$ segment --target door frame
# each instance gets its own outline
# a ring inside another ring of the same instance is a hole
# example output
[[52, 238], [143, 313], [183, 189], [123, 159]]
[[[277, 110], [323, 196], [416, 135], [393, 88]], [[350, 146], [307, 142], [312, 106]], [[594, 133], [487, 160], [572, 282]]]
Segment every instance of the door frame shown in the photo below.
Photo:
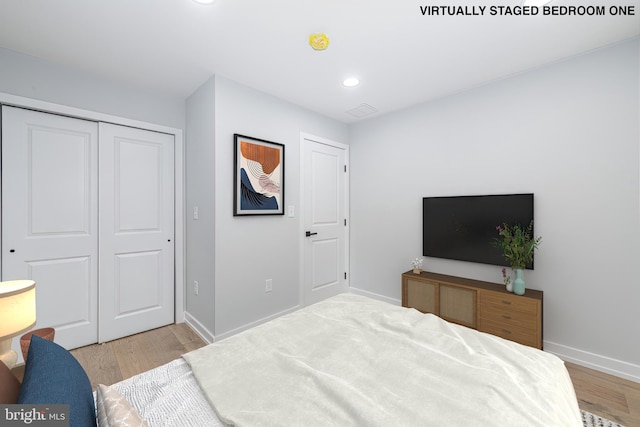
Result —
[[[174, 191], [174, 199], [175, 255], [174, 259], [175, 265], [175, 283], [174, 318], [176, 323], [183, 323], [186, 309], [185, 286], [185, 193], [184, 185], [185, 181], [184, 170], [185, 160], [183, 130], [175, 128], [83, 109], [0, 92], [0, 105], [4, 105], [28, 109], [98, 122], [105, 122], [125, 126], [149, 130], [173, 135], [175, 140], [174, 153], [174, 168], [175, 172]], [[0, 233], [0, 242], [3, 237]], [[2, 178], [0, 174], [0, 184]]]
[[[300, 248], [304, 247], [306, 237], [304, 236], [305, 224], [306, 205], [304, 207], [305, 181], [304, 177], [307, 172], [304, 167], [304, 146], [309, 143], [323, 144], [344, 150], [346, 171], [345, 174], [345, 192], [344, 201], [345, 215], [347, 223], [345, 227], [345, 267], [347, 275], [346, 282], [347, 289], [350, 289], [350, 266], [349, 262], [350, 256], [350, 210], [349, 206], [350, 196], [350, 172], [349, 145], [300, 131], [300, 143], [299, 147], [300, 165], [300, 193], [299, 198], [300, 202], [299, 215], [299, 242]], [[305, 254], [304, 250], [300, 250], [301, 255], [300, 259], [299, 278], [299, 296], [300, 306], [303, 307], [307, 305], [304, 295], [305, 264]]]

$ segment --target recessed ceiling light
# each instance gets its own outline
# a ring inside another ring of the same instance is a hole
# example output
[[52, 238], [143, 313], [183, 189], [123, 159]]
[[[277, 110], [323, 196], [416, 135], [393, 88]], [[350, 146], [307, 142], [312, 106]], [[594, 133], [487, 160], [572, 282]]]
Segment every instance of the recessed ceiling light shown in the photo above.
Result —
[[343, 81], [343, 85], [347, 87], [352, 87], [357, 86], [360, 82], [358, 78], [352, 77], [350, 78], [348, 78]]
[[195, 1], [196, 3], [203, 4], [211, 4], [216, 0], [192, 0]]

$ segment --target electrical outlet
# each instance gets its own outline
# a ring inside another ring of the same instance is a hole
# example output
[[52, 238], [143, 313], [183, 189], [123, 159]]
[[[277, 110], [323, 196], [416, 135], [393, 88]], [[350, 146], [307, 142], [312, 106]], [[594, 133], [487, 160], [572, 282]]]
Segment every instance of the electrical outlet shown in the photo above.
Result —
[[199, 294], [199, 283], [198, 281], [194, 281], [193, 283], [194, 287], [193, 285], [194, 294], [197, 295]]
[[265, 292], [271, 292], [272, 290], [272, 279], [266, 279], [265, 286]]

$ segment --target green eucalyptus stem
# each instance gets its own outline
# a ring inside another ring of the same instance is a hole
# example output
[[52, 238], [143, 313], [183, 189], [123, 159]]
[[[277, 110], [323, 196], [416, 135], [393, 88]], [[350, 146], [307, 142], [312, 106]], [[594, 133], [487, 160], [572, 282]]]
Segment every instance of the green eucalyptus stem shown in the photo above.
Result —
[[533, 220], [525, 229], [518, 224], [510, 225], [505, 223], [496, 227], [499, 237], [493, 239], [493, 243], [502, 249], [504, 258], [509, 264], [512, 269], [523, 269], [533, 261], [534, 252], [539, 246], [541, 241], [541, 237], [533, 238]]

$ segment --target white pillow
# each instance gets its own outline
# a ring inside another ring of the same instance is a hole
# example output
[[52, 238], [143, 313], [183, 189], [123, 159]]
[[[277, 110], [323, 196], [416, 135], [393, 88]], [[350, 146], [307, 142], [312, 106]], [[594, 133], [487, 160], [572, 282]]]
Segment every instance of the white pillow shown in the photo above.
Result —
[[130, 403], [115, 390], [105, 385], [99, 384], [96, 388], [97, 418], [97, 427], [148, 427], [147, 423], [143, 420], [139, 413], [132, 407]]

